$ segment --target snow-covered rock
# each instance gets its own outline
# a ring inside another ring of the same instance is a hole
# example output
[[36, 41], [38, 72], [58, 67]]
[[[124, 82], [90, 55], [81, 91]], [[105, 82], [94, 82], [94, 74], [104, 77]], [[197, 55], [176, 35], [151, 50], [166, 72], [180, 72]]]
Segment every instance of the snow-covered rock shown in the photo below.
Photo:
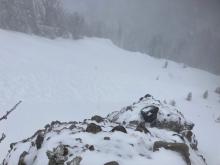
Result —
[[[7, 156], [4, 160], [3, 165], [59, 165], [115, 165], [135, 165], [133, 164], [143, 165], [147, 164], [152, 165], [160, 165], [164, 164], [177, 165], [202, 165], [206, 164], [203, 158], [197, 149], [197, 142], [192, 131], [193, 123], [189, 121], [174, 107], [162, 103], [149, 95], [146, 95], [137, 102], [118, 111], [110, 114], [105, 118], [99, 116], [95, 116], [90, 119], [86, 119], [81, 122], [72, 121], [70, 122], [62, 122], [56, 121], [46, 125], [44, 129], [38, 131], [31, 137], [17, 143], [11, 144], [11, 148]], [[147, 120], [142, 116], [147, 113], [147, 117], [151, 117], [151, 120]]]
[[[133, 105], [125, 107], [121, 111], [115, 112], [112, 113], [107, 116], [110, 121], [122, 123], [132, 123], [135, 121], [144, 121], [148, 123], [152, 126], [154, 126], [158, 128], [163, 128], [171, 130], [176, 132], [180, 132], [184, 130], [192, 130], [194, 124], [189, 121], [187, 121], [181, 112], [177, 110], [174, 106], [170, 106], [166, 104], [162, 104], [159, 100], [155, 100], [151, 95], [148, 94], [143, 97], [141, 97], [137, 103], [133, 103]], [[155, 120], [152, 119], [155, 117]]]

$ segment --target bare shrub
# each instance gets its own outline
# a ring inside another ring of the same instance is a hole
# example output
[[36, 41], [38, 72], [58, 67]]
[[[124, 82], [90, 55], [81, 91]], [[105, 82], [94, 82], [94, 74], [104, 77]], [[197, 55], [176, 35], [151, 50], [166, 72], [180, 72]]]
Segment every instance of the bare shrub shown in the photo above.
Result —
[[215, 89], [215, 93], [220, 94], [220, 87], [218, 87]]
[[169, 104], [173, 106], [176, 106], [176, 101], [175, 100], [171, 100]]
[[165, 61], [165, 63], [163, 67], [163, 68], [167, 68], [168, 66], [168, 61]]
[[191, 101], [192, 99], [192, 92], [189, 92], [186, 98], [187, 101]]
[[208, 90], [206, 90], [203, 95], [203, 98], [206, 99], [208, 98]]
[[[5, 113], [6, 114], [1, 117], [0, 118], [0, 122], [4, 120], [7, 120], [8, 116], [17, 108], [19, 104], [21, 104], [22, 101], [19, 101], [18, 103], [13, 106], [10, 110]], [[0, 138], [0, 144], [6, 137], [5, 132], [4, 134], [3, 132]]]

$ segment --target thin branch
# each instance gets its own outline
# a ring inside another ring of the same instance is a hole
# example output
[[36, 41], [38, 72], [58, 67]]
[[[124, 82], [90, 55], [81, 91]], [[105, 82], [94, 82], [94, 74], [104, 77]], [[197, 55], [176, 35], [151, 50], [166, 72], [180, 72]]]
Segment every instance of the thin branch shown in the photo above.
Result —
[[[10, 110], [6, 112], [6, 114], [1, 117], [0, 116], [0, 121], [5, 120], [7, 120], [8, 115], [14, 111], [18, 106], [20, 104], [21, 104], [22, 101], [19, 101], [18, 103], [13, 106]], [[6, 136], [3, 132], [0, 138], [0, 144], [6, 137]]]
[[13, 107], [8, 111], [7, 111], [5, 115], [3, 115], [0, 119], [0, 121], [5, 120], [7, 120], [8, 115], [12, 112], [17, 108], [19, 104], [21, 104], [22, 101], [19, 101], [18, 103], [13, 106], [15, 107]]

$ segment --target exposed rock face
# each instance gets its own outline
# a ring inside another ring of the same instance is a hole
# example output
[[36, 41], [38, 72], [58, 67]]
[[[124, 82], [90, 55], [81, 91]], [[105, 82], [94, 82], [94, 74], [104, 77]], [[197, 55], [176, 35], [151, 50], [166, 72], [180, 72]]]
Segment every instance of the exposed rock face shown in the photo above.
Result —
[[94, 133], [95, 134], [102, 131], [101, 127], [100, 126], [93, 123], [91, 123], [87, 126], [86, 131], [87, 132]]
[[[71, 165], [90, 164], [90, 158], [93, 164], [100, 164], [100, 159], [103, 160], [103, 165], [126, 165], [131, 162], [134, 164], [143, 165], [148, 164], [148, 160], [152, 164], [152, 158], [155, 158], [154, 154], [157, 154], [159, 159], [166, 150], [171, 150], [170, 154], [177, 155], [173, 152], [178, 152], [183, 158], [187, 165], [205, 165], [204, 159], [196, 148], [198, 143], [192, 130], [193, 124], [185, 119], [185, 118], [175, 107], [163, 104], [149, 95], [146, 95], [131, 105], [126, 107], [119, 111], [114, 112], [110, 114], [105, 118], [95, 116], [82, 122], [77, 122], [73, 121], [69, 122], [63, 122], [55, 121], [45, 126], [44, 129], [38, 131], [31, 137], [16, 143], [13, 143], [9, 152], [2, 165], [13, 165], [15, 159], [18, 163], [18, 165]], [[113, 160], [118, 160], [109, 162], [109, 156]], [[165, 151], [161, 152], [159, 148], [164, 148]], [[124, 133], [116, 133], [116, 131], [120, 131]], [[162, 162], [165, 164], [169, 164], [169, 162]], [[16, 155], [20, 155], [19, 159]]]
[[20, 155], [18, 165], [26, 165], [25, 160], [24, 160], [26, 155], [28, 155], [28, 152], [25, 151]]
[[185, 130], [187, 131], [183, 131], [182, 134], [188, 141], [189, 142], [191, 147], [193, 148], [191, 149], [198, 150], [197, 144], [198, 146], [198, 141], [197, 141], [195, 136], [191, 130]]
[[44, 136], [43, 132], [39, 132], [38, 136], [37, 134], [36, 143], [35, 141], [37, 149], [40, 149], [44, 140]]
[[141, 114], [145, 122], [149, 122], [150, 123], [154, 122], [157, 118], [157, 114], [159, 110], [159, 108], [153, 105], [145, 107], [141, 110]]
[[164, 148], [170, 150], [180, 153], [184, 159], [186, 161], [187, 165], [191, 165], [191, 162], [189, 156], [190, 156], [189, 152], [189, 148], [186, 144], [182, 143], [172, 143], [161, 141], [157, 141], [154, 143], [153, 150], [154, 151], [159, 151], [160, 148]]
[[155, 123], [151, 125], [154, 127], [155, 127], [163, 129], [168, 129], [179, 133], [184, 130], [192, 130], [194, 126], [195, 125], [191, 123], [187, 123], [181, 124], [181, 118], [177, 119], [177, 121], [168, 121], [165, 119], [161, 120], [163, 121], [157, 121], [159, 120], [155, 121]]

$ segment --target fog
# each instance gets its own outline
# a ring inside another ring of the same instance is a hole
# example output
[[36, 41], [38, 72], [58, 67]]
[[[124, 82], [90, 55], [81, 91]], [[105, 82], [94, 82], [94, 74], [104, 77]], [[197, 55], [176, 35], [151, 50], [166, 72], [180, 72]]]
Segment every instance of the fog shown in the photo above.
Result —
[[220, 75], [220, 1], [218, 0], [65, 0], [64, 3], [66, 9], [71, 12], [76, 12], [83, 16], [86, 23], [91, 32], [86, 35], [91, 36], [107, 38], [111, 39], [114, 43], [121, 47], [129, 50], [143, 52], [159, 58], [166, 58], [187, 64], [188, 65], [207, 70]]
[[77, 39], [85, 37], [94, 37], [107, 38], [111, 40], [120, 47], [128, 50], [142, 52], [158, 58], [164, 58], [169, 59], [195, 67], [204, 69], [216, 74], [220, 75], [220, 0], [0, 0], [0, 28], [10, 30], [47, 37], [53, 39], [59, 37]]

